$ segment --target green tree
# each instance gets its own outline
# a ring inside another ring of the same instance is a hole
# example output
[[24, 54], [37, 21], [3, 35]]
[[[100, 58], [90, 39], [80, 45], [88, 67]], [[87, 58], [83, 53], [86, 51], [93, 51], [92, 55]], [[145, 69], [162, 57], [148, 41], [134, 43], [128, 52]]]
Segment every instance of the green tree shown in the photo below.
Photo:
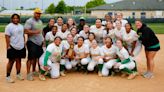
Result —
[[[86, 7], [87, 9], [92, 8], [98, 6], [105, 4], [107, 3], [103, 0], [91, 0], [91, 1], [86, 3]], [[89, 10], [87, 10], [87, 11], [88, 11]]]
[[47, 13], [51, 14], [55, 13], [55, 8], [54, 3], [51, 3], [45, 11]]
[[56, 13], [59, 13], [64, 14], [66, 11], [66, 5], [64, 1], [62, 0], [61, 0], [56, 7]]

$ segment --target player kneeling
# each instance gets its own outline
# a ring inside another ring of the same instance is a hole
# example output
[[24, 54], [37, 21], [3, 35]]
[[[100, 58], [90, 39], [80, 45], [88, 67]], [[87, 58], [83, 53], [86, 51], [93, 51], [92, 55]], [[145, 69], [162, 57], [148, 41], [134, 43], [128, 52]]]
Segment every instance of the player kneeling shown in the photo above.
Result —
[[75, 45], [74, 49], [75, 55], [75, 59], [74, 66], [78, 65], [82, 65], [82, 67], [85, 73], [87, 73], [87, 68], [89, 61], [90, 63], [89, 52], [89, 47], [88, 46], [84, 44], [84, 38], [80, 36], [81, 37], [78, 37], [77, 41], [77, 45]]
[[76, 63], [74, 59], [75, 58], [75, 54], [74, 49], [75, 44], [73, 40], [73, 35], [72, 34], [68, 34], [67, 36], [67, 40], [63, 40], [62, 43], [63, 53], [62, 58], [60, 64], [60, 72], [61, 76], [66, 76], [65, 71], [65, 69], [70, 70], [74, 67], [75, 67]]
[[88, 67], [87, 66], [88, 71], [93, 71], [96, 65], [98, 65], [98, 71], [99, 69], [98, 74], [100, 76], [102, 76], [102, 73], [101, 73], [103, 65], [103, 62], [101, 54], [101, 50], [96, 41], [95, 39], [93, 42], [92, 40], [92, 42], [90, 50], [91, 62], [89, 62]]
[[132, 71], [137, 67], [135, 63], [135, 62], [132, 58], [131, 56], [130, 58], [128, 51], [123, 47], [122, 42], [121, 40], [117, 40], [116, 43], [116, 44], [118, 48], [117, 52], [117, 56], [119, 57], [117, 60], [117, 62], [114, 66], [115, 69], [118, 69], [122, 71], [122, 75], [121, 76], [123, 77], [127, 75], [129, 75], [127, 79], [134, 79], [136, 76], [136, 71]]
[[39, 76], [40, 80], [46, 80], [45, 75], [48, 71], [50, 74], [51, 78], [58, 78], [60, 75], [60, 62], [61, 58], [62, 48], [60, 44], [61, 42], [61, 38], [59, 37], [55, 37], [54, 42], [49, 45], [48, 46], [46, 50], [45, 54], [42, 54], [44, 55], [40, 58], [39, 62], [40, 62], [41, 69], [40, 70], [40, 74]]
[[105, 40], [105, 44], [106, 45], [102, 46], [101, 50], [101, 54], [103, 57], [104, 64], [102, 70], [102, 75], [105, 76], [109, 76], [107, 75], [111, 74], [111, 70], [116, 63], [117, 63], [116, 60], [116, 50], [117, 50], [115, 45], [112, 44], [112, 39], [110, 37], [106, 37]]

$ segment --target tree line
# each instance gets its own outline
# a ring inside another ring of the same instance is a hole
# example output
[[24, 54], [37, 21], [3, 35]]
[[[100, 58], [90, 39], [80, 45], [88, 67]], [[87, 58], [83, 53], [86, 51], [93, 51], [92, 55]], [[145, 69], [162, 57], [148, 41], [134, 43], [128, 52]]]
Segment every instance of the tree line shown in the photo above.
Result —
[[51, 14], [58, 13], [62, 14], [67, 13], [71, 13], [71, 12], [76, 10], [74, 9], [80, 9], [78, 10], [84, 11], [86, 7], [86, 11], [87, 10], [86, 12], [89, 12], [91, 11], [87, 9], [91, 8], [105, 4], [107, 3], [103, 0], [91, 0], [88, 2], [87, 2], [85, 6], [79, 6], [73, 5], [75, 6], [71, 6], [65, 5], [67, 4], [63, 1], [65, 0], [61, 0], [57, 5], [56, 7], [54, 4], [55, 3], [51, 3], [47, 8], [45, 11], [45, 13]]

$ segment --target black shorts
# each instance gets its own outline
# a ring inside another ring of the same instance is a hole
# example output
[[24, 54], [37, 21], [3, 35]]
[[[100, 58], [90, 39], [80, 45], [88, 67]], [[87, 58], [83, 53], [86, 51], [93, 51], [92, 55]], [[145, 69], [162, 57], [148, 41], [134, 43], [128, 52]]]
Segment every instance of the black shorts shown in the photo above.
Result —
[[23, 58], [27, 57], [26, 56], [26, 48], [24, 47], [23, 49], [19, 50], [14, 49], [11, 45], [10, 47], [12, 47], [8, 49], [7, 52], [7, 58], [10, 59]]
[[156, 47], [158, 48], [145, 48], [146, 51], [156, 51], [160, 50], [160, 47]]
[[28, 54], [28, 58], [29, 60], [33, 59], [40, 58], [40, 57], [43, 53], [42, 44], [41, 46], [37, 45], [31, 41], [27, 41], [27, 46]]

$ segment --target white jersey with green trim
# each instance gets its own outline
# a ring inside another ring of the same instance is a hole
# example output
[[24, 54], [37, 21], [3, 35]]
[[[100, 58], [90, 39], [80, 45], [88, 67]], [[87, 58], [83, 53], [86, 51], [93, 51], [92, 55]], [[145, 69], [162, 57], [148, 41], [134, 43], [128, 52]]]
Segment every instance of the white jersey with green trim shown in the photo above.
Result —
[[90, 49], [91, 46], [93, 41], [97, 41], [95, 39], [92, 41], [91, 41], [88, 39], [87, 38], [84, 42], [84, 44], [86, 44]]
[[55, 37], [56, 37], [56, 33], [54, 36], [51, 30], [50, 32], [47, 33], [45, 37], [45, 40], [48, 41], [53, 42]]
[[[49, 44], [51, 45], [48, 45], [47, 49], [45, 50], [51, 53], [51, 54], [49, 58], [52, 62], [55, 62], [60, 60], [61, 59], [62, 49], [62, 45], [57, 46], [53, 43]], [[57, 52], [57, 56], [56, 54]]]
[[86, 33], [85, 33], [83, 29], [82, 31], [80, 31], [79, 35], [83, 37], [85, 38], [83, 39], [88, 39], [89, 33], [90, 32]]
[[105, 47], [107, 46], [105, 45], [101, 47], [101, 56], [104, 56], [108, 58], [115, 58], [116, 56], [117, 49], [115, 45], [113, 45], [109, 48]]
[[115, 38], [115, 33], [114, 29], [113, 29], [109, 30], [108, 34], [107, 31], [108, 30], [104, 30], [103, 34], [103, 38], [108, 37], [109, 37], [113, 39]]
[[129, 33], [125, 32], [127, 31], [123, 32], [123, 41], [126, 42], [127, 45], [130, 46], [131, 46], [133, 42], [138, 40], [138, 36], [136, 32], [133, 30], [132, 29]]
[[66, 30], [65, 32], [59, 31], [57, 32], [56, 36], [58, 36], [62, 38], [62, 40], [66, 40], [68, 34], [70, 34], [70, 31]]
[[63, 40], [61, 43], [62, 46], [64, 50], [68, 50], [70, 47], [70, 45], [67, 40]]
[[101, 56], [101, 49], [98, 45], [96, 48], [91, 47], [90, 50], [90, 55], [93, 56], [91, 55]]
[[114, 30], [115, 36], [117, 40], [118, 38], [122, 40], [123, 40], [123, 34], [125, 31], [125, 27], [121, 27], [121, 29], [120, 30], [116, 28]]
[[94, 25], [90, 27], [90, 32], [93, 32], [94, 33], [96, 37], [96, 41], [98, 41], [98, 43], [103, 43], [103, 38], [104, 28], [106, 27], [102, 26], [99, 28], [98, 28]]
[[79, 45], [75, 45], [74, 49], [75, 53], [75, 54], [79, 56], [79, 55], [89, 53], [89, 47], [86, 45], [84, 44], [80, 47], [77, 46]]
[[122, 62], [124, 60], [130, 58], [128, 51], [123, 47], [122, 48], [120, 51], [118, 47], [117, 49], [117, 55]]

